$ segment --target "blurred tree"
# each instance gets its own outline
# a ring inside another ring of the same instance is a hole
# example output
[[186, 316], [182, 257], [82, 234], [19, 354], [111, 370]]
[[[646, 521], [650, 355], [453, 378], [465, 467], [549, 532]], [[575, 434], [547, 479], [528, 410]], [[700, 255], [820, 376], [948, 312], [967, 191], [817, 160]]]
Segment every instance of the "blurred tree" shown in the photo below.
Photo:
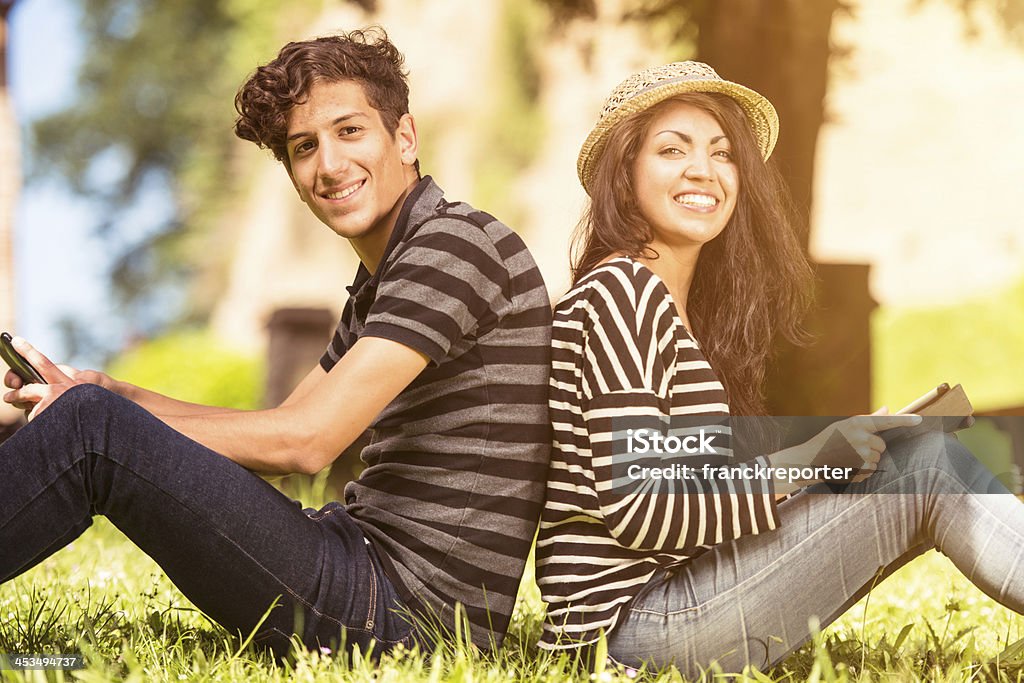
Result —
[[[773, 157], [791, 190], [801, 222], [804, 249], [809, 246], [809, 219], [813, 194], [814, 163], [819, 130], [829, 115], [825, 107], [830, 61], [845, 56], [852, 47], [837, 45], [829, 38], [834, 17], [856, 11], [857, 0], [618, 0], [545, 0], [557, 22], [594, 20], [611, 6], [618, 6], [623, 20], [668, 27], [676, 47], [696, 44], [695, 58], [710, 64], [725, 78], [748, 85], [772, 100], [784, 124]], [[796, 349], [786, 344], [780, 345], [778, 362], [773, 366], [768, 388], [770, 412], [781, 415], [844, 415], [869, 409], [870, 383], [870, 352], [868, 318], [872, 305], [867, 289], [867, 267], [845, 266], [819, 266], [819, 304], [807, 324], [817, 340], [813, 347]], [[968, 35], [976, 30], [977, 9], [986, 8], [998, 18], [1007, 35], [1024, 43], [1024, 0], [916, 0], [917, 5], [938, 1], [953, 3], [961, 13]]]
[[[319, 3], [305, 3], [305, 8], [285, 7], [271, 0], [79, 0], [86, 55], [78, 76], [78, 95], [65, 109], [40, 120], [33, 126], [34, 172], [56, 174], [68, 181], [75, 192], [99, 201], [106, 216], [98, 229], [114, 251], [113, 286], [122, 308], [129, 314], [167, 308], [151, 305], [162, 284], [180, 285], [193, 270], [207, 268], [220, 251], [208, 249], [201, 237], [210, 220], [248, 176], [234, 161], [232, 95], [248, 71], [272, 57], [279, 32], [307, 22]], [[188, 312], [202, 316], [202, 301]]]
[[[787, 181], [798, 211], [803, 247], [808, 250], [815, 157], [819, 131], [826, 118], [825, 103], [831, 57], [842, 56], [845, 49], [830, 42], [831, 23], [838, 12], [850, 11], [850, 3], [839, 0], [761, 0], [721, 0], [696, 4], [695, 17], [699, 27], [698, 56], [731, 79], [752, 87], [773, 102], [783, 123], [773, 159]], [[784, 342], [779, 343], [778, 358], [770, 370], [768, 392], [769, 412], [779, 415], [842, 415], [869, 411], [871, 370], [869, 316], [873, 306], [868, 290], [868, 268], [818, 266], [817, 305], [806, 322], [816, 341], [810, 348], [795, 348]]]
[[811, 202], [814, 161], [818, 132], [825, 119], [824, 100], [827, 89], [829, 59], [834, 52], [829, 37], [833, 17], [837, 11], [849, 11], [849, 4], [836, 0], [769, 0], [758, 2], [746, 0], [719, 0], [696, 3], [695, 19], [698, 25], [698, 58], [711, 64], [727, 77], [752, 87], [773, 102], [784, 124], [773, 158], [785, 176], [803, 219], [803, 242], [806, 249], [808, 243], [807, 218]]

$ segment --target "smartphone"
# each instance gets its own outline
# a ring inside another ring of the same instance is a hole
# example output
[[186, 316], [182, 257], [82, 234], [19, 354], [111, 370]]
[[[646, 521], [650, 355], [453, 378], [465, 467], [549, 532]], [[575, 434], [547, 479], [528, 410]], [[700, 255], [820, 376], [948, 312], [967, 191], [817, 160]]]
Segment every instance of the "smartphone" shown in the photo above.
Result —
[[47, 383], [36, 369], [18, 352], [14, 348], [12, 344], [12, 338], [9, 333], [3, 332], [0, 336], [0, 355], [10, 368], [26, 383]]

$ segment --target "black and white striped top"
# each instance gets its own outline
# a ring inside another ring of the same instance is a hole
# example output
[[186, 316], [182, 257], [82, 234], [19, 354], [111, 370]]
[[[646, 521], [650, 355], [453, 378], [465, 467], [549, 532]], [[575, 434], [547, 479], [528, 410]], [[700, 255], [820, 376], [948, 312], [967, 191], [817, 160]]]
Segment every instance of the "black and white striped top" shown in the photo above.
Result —
[[[778, 527], [772, 484], [720, 481], [623, 480], [624, 425], [658, 428], [699, 415], [728, 416], [727, 398], [722, 384], [679, 318], [667, 287], [651, 270], [629, 258], [615, 258], [590, 272], [557, 304], [554, 317], [549, 405], [553, 428], [553, 451], [536, 553], [538, 585], [549, 608], [540, 646], [551, 649], [569, 648], [593, 642], [615, 627], [623, 608], [660, 569], [685, 562], [714, 544]], [[762, 456], [751, 461], [767, 467], [769, 461]]]
[[[460, 602], [469, 623], [472, 641], [483, 648], [502, 643], [540, 515], [551, 441], [547, 405], [550, 347], [550, 303], [539, 271], [521, 239], [505, 225], [465, 204], [446, 202], [441, 191], [428, 176], [414, 188], [404, 204], [379, 267], [372, 276], [361, 266], [335, 334], [320, 364], [328, 372], [360, 336], [388, 338], [424, 353], [431, 361], [421, 374], [374, 420], [372, 440], [360, 456], [367, 465], [359, 479], [345, 487], [346, 508], [379, 553], [390, 578], [409, 605], [453, 630], [455, 605]], [[358, 387], [353, 387], [352, 400], [359, 400]]]

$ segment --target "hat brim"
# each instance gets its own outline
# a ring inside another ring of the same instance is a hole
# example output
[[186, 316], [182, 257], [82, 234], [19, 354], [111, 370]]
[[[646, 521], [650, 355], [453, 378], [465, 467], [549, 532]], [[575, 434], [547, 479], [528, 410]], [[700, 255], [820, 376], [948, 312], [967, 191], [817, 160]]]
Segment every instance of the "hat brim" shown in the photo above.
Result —
[[609, 134], [614, 127], [631, 115], [649, 108], [676, 95], [688, 93], [718, 93], [726, 95], [738, 103], [746, 114], [763, 159], [767, 160], [772, 152], [778, 139], [779, 121], [775, 108], [767, 99], [752, 89], [730, 81], [706, 79], [684, 79], [657, 84], [633, 96], [600, 120], [587, 137], [579, 153], [577, 165], [578, 177], [589, 195], [596, 164], [604, 150]]

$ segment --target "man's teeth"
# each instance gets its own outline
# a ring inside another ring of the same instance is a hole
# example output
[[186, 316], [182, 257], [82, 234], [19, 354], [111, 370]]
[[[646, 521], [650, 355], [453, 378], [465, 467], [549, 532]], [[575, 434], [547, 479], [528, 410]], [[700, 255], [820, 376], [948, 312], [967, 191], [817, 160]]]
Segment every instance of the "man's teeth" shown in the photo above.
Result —
[[702, 194], [683, 194], [674, 198], [677, 203], [702, 207], [712, 207], [717, 205], [718, 201], [715, 197]]
[[334, 200], [343, 199], [352, 194], [361, 187], [362, 183], [360, 182], [341, 191], [327, 194], [326, 197]]

